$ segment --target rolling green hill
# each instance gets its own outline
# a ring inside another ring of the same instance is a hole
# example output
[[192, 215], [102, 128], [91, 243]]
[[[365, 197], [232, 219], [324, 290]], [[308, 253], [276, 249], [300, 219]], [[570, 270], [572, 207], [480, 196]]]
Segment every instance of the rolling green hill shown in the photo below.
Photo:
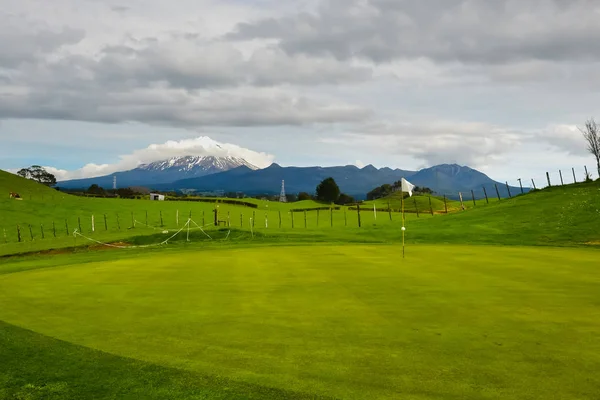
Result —
[[411, 222], [410, 233], [411, 240], [421, 243], [478, 243], [522, 245], [551, 245], [555, 246], [576, 245], [600, 245], [600, 182], [593, 182], [551, 187], [484, 206], [478, 206], [440, 218]]
[[[134, 237], [160, 234], [163, 230], [172, 233], [182, 227], [190, 214], [197, 224], [211, 225], [216, 203], [89, 198], [66, 195], [28, 180], [0, 171], [0, 190], [7, 194], [0, 198], [0, 236], [0, 255], [81, 245], [82, 241], [73, 241], [73, 229], [95, 240], [106, 242], [121, 240], [145, 242]], [[444, 212], [444, 200], [436, 197], [417, 196], [407, 199], [405, 206], [407, 213], [407, 243], [469, 243], [557, 245], [594, 245], [600, 242], [599, 224], [600, 182], [591, 183], [553, 187], [500, 201], [490, 199], [490, 204], [480, 200], [476, 205], [465, 199], [466, 211], [461, 211], [459, 202], [447, 200], [449, 215], [437, 215], [432, 218], [429, 213], [429, 199], [436, 214]], [[351, 242], [362, 241], [397, 242], [401, 237], [399, 213], [393, 213], [390, 219], [387, 212], [372, 212], [373, 203], [380, 210], [386, 210], [389, 202], [392, 209], [400, 209], [400, 193], [395, 193], [391, 197], [361, 204], [361, 226], [359, 230], [357, 210], [343, 207], [335, 211], [327, 210], [289, 213], [293, 209], [324, 207], [321, 203], [311, 201], [284, 203], [245, 199], [258, 205], [257, 209], [235, 205], [218, 203], [219, 220], [232, 229], [248, 231], [252, 219], [254, 231], [263, 235], [261, 242], [319, 241]], [[19, 201], [8, 198], [8, 191], [19, 191], [25, 199]], [[21, 234], [21, 243], [18, 243], [17, 225]], [[415, 212], [415, 201], [420, 212], [417, 218]], [[148, 240], [161, 241], [160, 237], [153, 236]], [[95, 224], [92, 232], [92, 215]]]
[[54, 196], [56, 198], [60, 196], [64, 197], [67, 195], [61, 194], [53, 189], [30, 180], [26, 179], [14, 174], [1, 170], [0, 171], [0, 206], [3, 206], [9, 200], [9, 193], [14, 192], [18, 193], [25, 199], [33, 198], [34, 197], [38, 198], [45, 197], [47, 201]]
[[[421, 213], [430, 213], [431, 209], [432, 209], [434, 213], [445, 213], [446, 207], [443, 197], [420, 195], [414, 195], [411, 197], [406, 198], [404, 206], [405, 212], [414, 213], [418, 211]], [[373, 207], [374, 204], [377, 209], [386, 209], [390, 207], [394, 210], [401, 210], [402, 204], [402, 193], [398, 192], [395, 192], [390, 195], [379, 199], [365, 202], [360, 206], [366, 208]], [[460, 209], [460, 202], [448, 199], [446, 201], [448, 212], [456, 211]]]

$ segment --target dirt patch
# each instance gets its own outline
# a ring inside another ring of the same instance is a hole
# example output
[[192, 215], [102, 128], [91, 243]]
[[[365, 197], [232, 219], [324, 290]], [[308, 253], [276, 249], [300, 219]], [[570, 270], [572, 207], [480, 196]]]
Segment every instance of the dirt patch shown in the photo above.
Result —
[[[114, 242], [109, 244], [112, 246], [99, 245], [101, 244], [86, 246], [68, 247], [62, 248], [27, 252], [23, 253], [11, 254], [0, 256], [0, 258], [4, 258], [6, 259], [14, 257], [34, 256], [55, 255], [59, 255], [73, 253], [79, 250], [96, 251], [117, 250], [121, 250], [123, 246], [124, 248], [132, 245], [126, 242]], [[118, 247], [111, 247], [113, 246], [120, 246]]]
[[107, 250], [117, 250], [126, 247], [132, 246], [132, 244], [125, 242], [111, 242], [109, 246], [97, 244], [97, 245], [88, 246], [87, 249], [96, 251]]

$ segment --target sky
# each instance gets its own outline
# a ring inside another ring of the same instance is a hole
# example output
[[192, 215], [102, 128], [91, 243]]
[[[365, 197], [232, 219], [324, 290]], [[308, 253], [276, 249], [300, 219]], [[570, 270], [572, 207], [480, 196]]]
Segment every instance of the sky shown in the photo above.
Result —
[[171, 2], [153, 0], [0, 0], [0, 168], [13, 170], [34, 164], [44, 165], [60, 179], [97, 176], [178, 155], [226, 155], [243, 157], [261, 168], [275, 162], [284, 166], [370, 165], [414, 170], [442, 163], [456, 163], [476, 168], [501, 181], [545, 177], [545, 171], [594, 169], [594, 158], [588, 154], [580, 130], [587, 119], [600, 116], [600, 2], [592, 0], [299, 0], [179, 0]]

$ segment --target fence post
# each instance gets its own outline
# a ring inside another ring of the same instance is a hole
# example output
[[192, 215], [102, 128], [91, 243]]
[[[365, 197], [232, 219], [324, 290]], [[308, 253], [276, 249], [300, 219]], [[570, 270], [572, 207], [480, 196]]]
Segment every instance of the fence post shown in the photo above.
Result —
[[176, 226], [179, 227], [179, 210], [176, 210]]
[[159, 211], [160, 219], [160, 226], [163, 227], [164, 225], [163, 223], [162, 210]]
[[472, 196], [472, 200], [475, 208], [476, 204], [476, 201], [474, 193], [474, 190], [471, 190]]
[[573, 177], [574, 179], [574, 183], [577, 183], [576, 176], [574, 168], [572, 168]]
[[281, 211], [279, 211], [279, 227], [281, 230], [282, 224]]
[[391, 222], [392, 220], [392, 215], [390, 203], [388, 200], [388, 208], [389, 218]]
[[41, 233], [42, 239], [45, 239], [44, 231], [43, 226], [43, 224], [40, 225], [41, 229]]
[[330, 210], [330, 224], [332, 228], [333, 226], [333, 207], [331, 207]]
[[253, 211], [252, 227], [256, 226], [255, 225], [255, 211]]
[[461, 209], [464, 210], [465, 210], [465, 209], [463, 201], [462, 193], [460, 192], [459, 191], [459, 196], [461, 205]]
[[[205, 223], [205, 210], [203, 210], [202, 213], [202, 226], [203, 226], [207, 225]], [[190, 219], [192, 218], [192, 214], [190, 210]]]
[[21, 234], [20, 227], [21, 226], [17, 225], [17, 230], [18, 242], [21, 242]]
[[78, 217], [78, 228], [80, 233], [82, 233], [82, 231], [80, 217]]
[[551, 184], [550, 177], [548, 172], [546, 172], [547, 180], [549, 188], [550, 187], [552, 186]]
[[584, 166], [585, 170], [585, 175], [587, 180], [588, 175], [589, 177], [587, 166]]
[[532, 182], [534, 190], [538, 190], [537, 189], [533, 178], [532, 181]]
[[54, 220], [52, 224], [53, 228], [53, 236], [56, 237], [56, 230], [55, 223]]
[[304, 227], [307, 228], [307, 214], [306, 210], [303, 211], [304, 217]]
[[497, 193], [497, 195], [499, 202], [501, 199], [501, 197], [496, 183], [495, 185], [495, 189]]
[[347, 226], [347, 211], [345, 207], [344, 209], [344, 216], [345, 226]]
[[525, 193], [524, 192], [522, 184], [521, 178], [518, 179], [520, 186], [521, 194]]
[[243, 228], [243, 215], [244, 214], [240, 213], [240, 227]]
[[489, 200], [486, 189], [485, 190], [485, 186], [482, 186], [483, 188], [484, 193], [486, 201], [486, 204], [489, 204]]
[[135, 223], [134, 214], [132, 210], [131, 215], [132, 229], [135, 228]]
[[[145, 223], [147, 227], [148, 225], [148, 212], [146, 209], [145, 214]], [[190, 212], [190, 219], [191, 217], [191, 210]]]
[[559, 169], [559, 174], [561, 182], [561, 186], [565, 184], [564, 183], [562, 175], [562, 171], [560, 170]]
[[292, 228], [293, 230], [294, 228], [294, 212], [292, 211], [290, 211], [291, 216]]
[[92, 213], [91, 220], [91, 228], [92, 232], [95, 232], [95, 218], [93, 214]]
[[30, 236], [32, 241], [34, 240], [34, 237], [32, 231], [32, 227], [33, 226], [29, 225]]
[[[416, 199], [414, 196], [413, 199], [415, 207], [416, 213], [418, 218], [420, 218], [419, 211], [417, 204]], [[391, 212], [390, 214], [390, 220], [391, 218]]]
[[[265, 228], [268, 228], [268, 217], [266, 211], [265, 214]], [[229, 220], [229, 216], [228, 214], [228, 218]]]
[[429, 202], [430, 210], [432, 217], [434, 214], [434, 212], [432, 207], [431, 196], [428, 196]]
[[68, 221], [69, 220], [65, 219], [66, 235], [69, 236], [69, 232]]
[[512, 198], [511, 191], [510, 193], [510, 188], [507, 181], [506, 182], [506, 186], [509, 197], [510, 198]]
[[103, 215], [104, 219], [105, 231], [107, 231], [107, 221], [106, 214]]
[[357, 208], [358, 224], [359, 229], [361, 226], [360, 208], [360, 207], [359, 203], [358, 205], [357, 203]]
[[120, 220], [119, 215], [120, 214], [116, 213], [117, 221], [118, 230], [121, 230], [120, 225]]
[[445, 211], [446, 215], [448, 213], [447, 204], [447, 199], [445, 193], [444, 195], [444, 201]]
[[[228, 227], [231, 227], [230, 215], [230, 211], [228, 211], [227, 215], [227, 219]], [[267, 217], [266, 213], [265, 212], [265, 221]]]

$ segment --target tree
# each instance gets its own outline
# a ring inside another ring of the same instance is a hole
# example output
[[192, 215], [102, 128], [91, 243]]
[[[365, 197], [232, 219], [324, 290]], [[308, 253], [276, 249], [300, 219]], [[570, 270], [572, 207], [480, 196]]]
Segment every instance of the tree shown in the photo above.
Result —
[[337, 204], [342, 205], [350, 204], [355, 202], [355, 199], [351, 196], [344, 193], [341, 193], [337, 201]]
[[116, 190], [116, 194], [121, 198], [134, 198], [135, 194], [135, 192], [129, 188], [120, 188]]
[[300, 192], [298, 195], [298, 201], [311, 200], [312, 198], [312, 197], [309, 193], [305, 192]]
[[595, 157], [597, 165], [597, 170], [600, 177], [600, 127], [593, 118], [587, 121], [586, 121], [584, 129], [579, 128], [583, 135], [587, 143], [587, 150]]
[[367, 200], [373, 200], [384, 197], [390, 195], [393, 191], [393, 186], [389, 184], [385, 184], [381, 186], [374, 189], [367, 194]]
[[105, 194], [105, 190], [101, 187], [100, 188], [97, 184], [93, 184], [88, 188], [87, 192], [91, 194], [98, 195], [103, 195]]
[[335, 202], [339, 199], [340, 195], [340, 191], [339, 187], [333, 178], [330, 177], [325, 179], [317, 186], [316, 190], [316, 194], [317, 200], [326, 202], [330, 203]]
[[54, 186], [56, 183], [56, 179], [54, 175], [46, 171], [45, 169], [38, 165], [34, 165], [30, 167], [21, 169], [17, 173], [18, 175], [27, 179], [30, 179], [47, 186]]

